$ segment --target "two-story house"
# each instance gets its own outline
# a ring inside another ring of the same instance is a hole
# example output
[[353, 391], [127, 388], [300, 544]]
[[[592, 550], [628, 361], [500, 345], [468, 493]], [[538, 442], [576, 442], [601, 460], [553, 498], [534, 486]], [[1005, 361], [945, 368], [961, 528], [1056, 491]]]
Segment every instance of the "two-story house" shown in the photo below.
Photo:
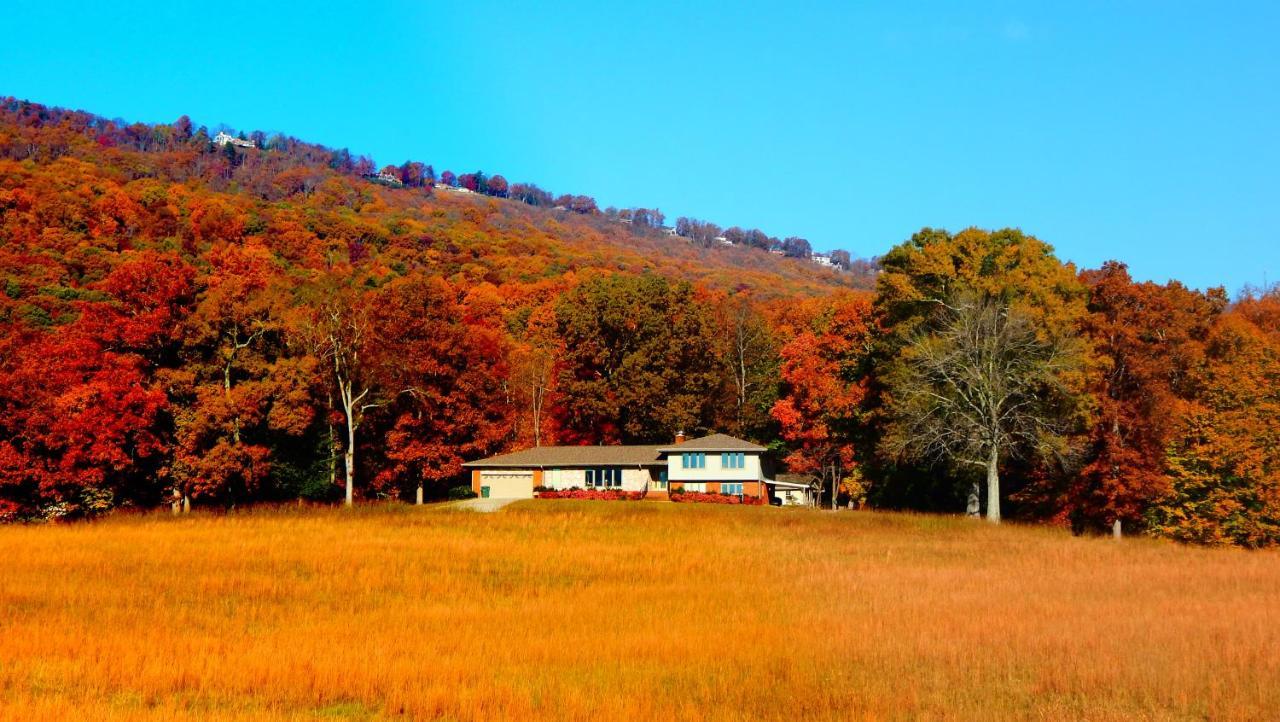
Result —
[[667, 498], [671, 490], [741, 495], [769, 499], [779, 483], [766, 477], [761, 457], [766, 448], [722, 433], [689, 440], [681, 431], [670, 445], [544, 446], [496, 456], [463, 464], [472, 473], [472, 488], [479, 496], [498, 498], [532, 498], [535, 488], [562, 489], [611, 489], [645, 493], [647, 498]]

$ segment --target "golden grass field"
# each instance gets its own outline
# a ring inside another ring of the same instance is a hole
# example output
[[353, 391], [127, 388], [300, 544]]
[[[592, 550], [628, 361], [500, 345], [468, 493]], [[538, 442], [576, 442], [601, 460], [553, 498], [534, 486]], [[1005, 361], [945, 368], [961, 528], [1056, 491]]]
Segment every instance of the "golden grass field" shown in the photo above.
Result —
[[931, 516], [623, 502], [530, 501], [490, 514], [415, 507], [250, 512], [224, 516], [113, 518], [90, 524], [0, 529], [0, 720], [85, 720], [954, 719], [1280, 719], [1280, 554], [1190, 548], [1146, 540], [1080, 539], [1054, 529], [1002, 526]]

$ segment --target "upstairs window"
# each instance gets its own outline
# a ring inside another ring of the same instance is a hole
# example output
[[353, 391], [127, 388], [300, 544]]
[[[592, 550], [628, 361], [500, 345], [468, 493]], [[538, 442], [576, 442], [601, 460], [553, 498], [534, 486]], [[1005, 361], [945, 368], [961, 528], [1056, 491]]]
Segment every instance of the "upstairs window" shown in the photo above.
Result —
[[722, 468], [729, 469], [741, 469], [745, 468], [745, 452], [724, 452], [721, 461]]
[[706, 454], [700, 452], [698, 453], [685, 453], [681, 454], [682, 464], [682, 468], [689, 469], [698, 469], [705, 468]]

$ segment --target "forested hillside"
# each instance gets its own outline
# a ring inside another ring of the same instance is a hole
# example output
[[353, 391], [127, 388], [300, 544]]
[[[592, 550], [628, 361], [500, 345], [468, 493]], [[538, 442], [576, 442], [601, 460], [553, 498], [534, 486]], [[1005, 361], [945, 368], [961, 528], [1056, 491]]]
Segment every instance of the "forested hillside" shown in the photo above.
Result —
[[268, 500], [341, 498], [344, 487], [362, 499], [439, 495], [459, 481], [462, 461], [531, 444], [666, 441], [675, 430], [727, 432], [770, 445], [790, 471], [809, 473], [840, 503], [971, 511], [1104, 529], [1114, 524], [1191, 541], [1266, 546], [1280, 540], [1280, 296], [1266, 288], [1230, 302], [1224, 292], [1134, 282], [1120, 263], [1082, 272], [1058, 259], [1049, 245], [1017, 230], [922, 231], [887, 254], [878, 268], [842, 257], [834, 270], [807, 262], [808, 243], [683, 218], [668, 232], [657, 209], [599, 210], [589, 196], [560, 196], [493, 175], [440, 173], [420, 161], [378, 169], [372, 160], [284, 137], [214, 135], [183, 118], [171, 125], [130, 125], [9, 99], [0, 116], [0, 519], [73, 519], [124, 506], [229, 505]]
[[[557, 438], [606, 441], [667, 438], [677, 428], [744, 427], [742, 408], [764, 389], [734, 393], [727, 340], [735, 319], [720, 313], [730, 299], [744, 309], [869, 283], [869, 278], [754, 249], [662, 233], [652, 211], [602, 214], [585, 195], [554, 199], [530, 184], [511, 187], [526, 199], [508, 199], [458, 188], [510, 195], [504, 179], [442, 174], [451, 189], [434, 191], [434, 171], [415, 161], [374, 174], [372, 160], [282, 137], [223, 144], [184, 118], [171, 125], [132, 125], [9, 99], [0, 118], [0, 270], [3, 275], [3, 428], [0, 512], [7, 516], [75, 516], [123, 504], [153, 504], [172, 498], [219, 504], [299, 496], [330, 498], [348, 474], [363, 496], [396, 495], [421, 485], [438, 490], [458, 474], [461, 460], [508, 447]], [[607, 395], [589, 399], [614, 410], [576, 417], [573, 403], [543, 403], [570, 330], [571, 296], [602, 285], [616, 287], [598, 300], [613, 305], [629, 288], [631, 302], [610, 327], [614, 360], [625, 341], [649, 368], [609, 374]], [[686, 407], [671, 400], [639, 421], [621, 416], [657, 405], [641, 392], [670, 399], [698, 398]], [[667, 375], [677, 372], [687, 389], [682, 397]]]

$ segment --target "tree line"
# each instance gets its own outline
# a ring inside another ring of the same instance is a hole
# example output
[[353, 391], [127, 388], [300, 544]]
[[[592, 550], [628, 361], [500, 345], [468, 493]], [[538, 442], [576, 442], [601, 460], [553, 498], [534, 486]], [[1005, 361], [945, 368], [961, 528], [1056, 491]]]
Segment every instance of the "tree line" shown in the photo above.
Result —
[[[923, 230], [885, 254], [875, 291], [801, 285], [778, 269], [690, 278], [708, 262], [664, 266], [624, 248], [601, 253], [603, 238], [593, 227], [528, 219], [497, 206], [422, 202], [409, 191], [375, 188], [331, 166], [332, 156], [301, 145], [296, 156], [265, 153], [236, 157], [198, 147], [169, 147], [138, 130], [121, 131], [140, 147], [126, 147], [63, 115], [33, 120], [24, 110], [0, 122], [0, 519], [73, 519], [124, 507], [222, 507], [265, 500], [427, 499], [463, 482], [462, 461], [533, 444], [664, 442], [674, 430], [727, 432], [766, 444], [789, 470], [814, 475], [830, 504], [959, 511], [1066, 524], [1079, 531], [1123, 528], [1200, 543], [1266, 546], [1280, 542], [1280, 487], [1276, 475], [1280, 293], [1248, 289], [1232, 301], [1224, 291], [1134, 281], [1119, 262], [1083, 271], [1058, 260], [1050, 246], [1017, 230]], [[149, 133], [191, 133], [177, 124]]]

